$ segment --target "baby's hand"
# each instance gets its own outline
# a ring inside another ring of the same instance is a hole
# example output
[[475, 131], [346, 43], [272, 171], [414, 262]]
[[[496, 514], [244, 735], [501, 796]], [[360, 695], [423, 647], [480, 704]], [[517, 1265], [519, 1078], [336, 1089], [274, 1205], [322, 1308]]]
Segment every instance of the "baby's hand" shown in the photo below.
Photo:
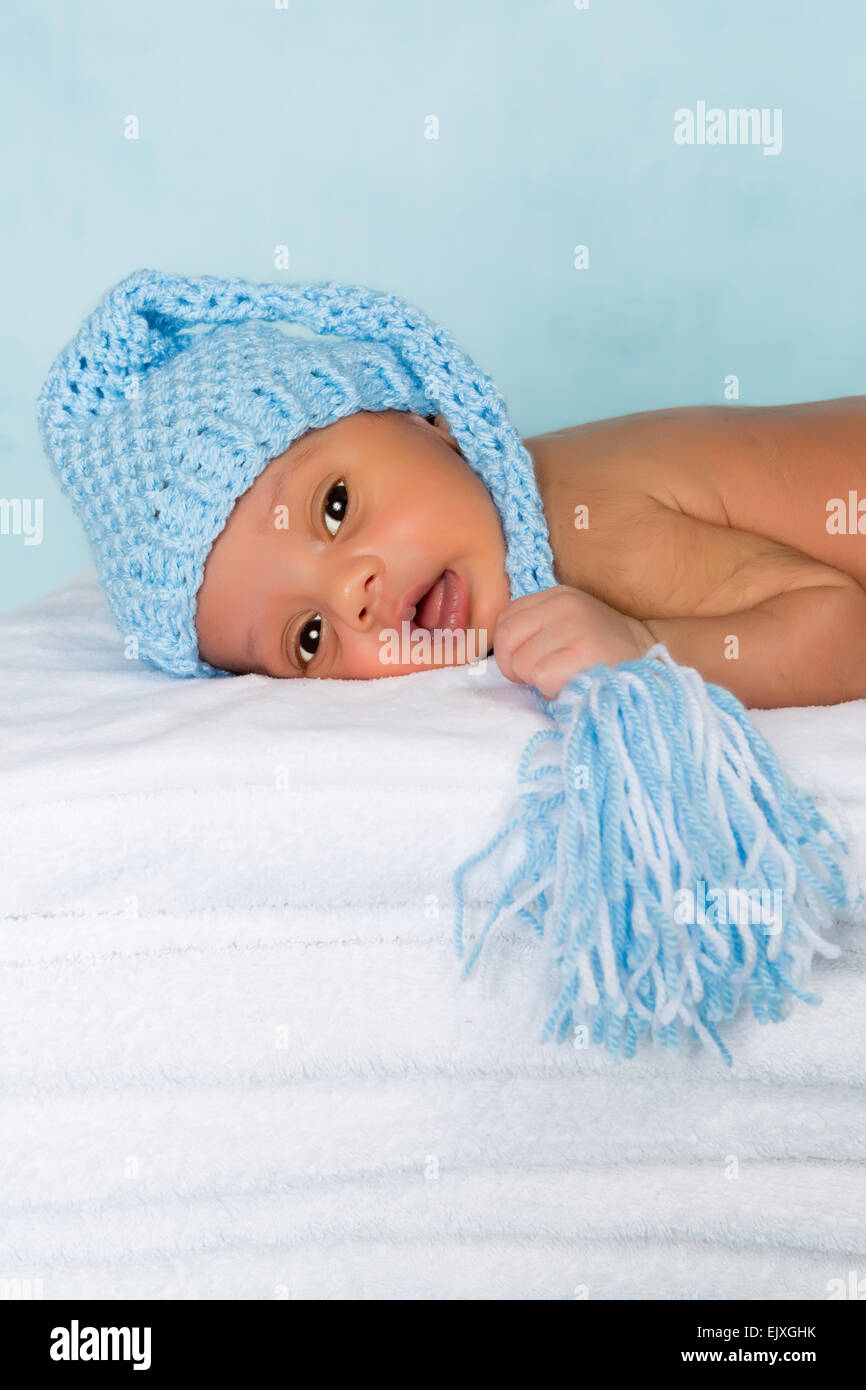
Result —
[[656, 640], [642, 623], [625, 615], [585, 592], [565, 585], [557, 586], [513, 600], [499, 614], [493, 629], [493, 653], [502, 672], [509, 680], [536, 686], [546, 700], [554, 700], [575, 674], [598, 663], [612, 665], [642, 657]]

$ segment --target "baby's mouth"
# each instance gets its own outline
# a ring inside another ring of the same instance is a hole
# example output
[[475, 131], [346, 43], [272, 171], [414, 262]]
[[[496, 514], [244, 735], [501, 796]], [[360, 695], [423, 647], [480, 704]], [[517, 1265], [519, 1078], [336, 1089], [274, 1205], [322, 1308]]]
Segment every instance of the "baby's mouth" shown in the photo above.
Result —
[[407, 614], [410, 622], [413, 618], [416, 625], [429, 631], [446, 628], [457, 629], [465, 628], [468, 617], [468, 591], [465, 583], [455, 571], [445, 570], [419, 599], [414, 610]]
[[431, 606], [428, 600], [443, 578], [439, 573], [428, 589], [424, 589], [423, 594], [418, 594], [417, 598], [406, 614], [406, 619], [414, 627], [428, 627], [421, 619], [425, 606], [429, 610]]

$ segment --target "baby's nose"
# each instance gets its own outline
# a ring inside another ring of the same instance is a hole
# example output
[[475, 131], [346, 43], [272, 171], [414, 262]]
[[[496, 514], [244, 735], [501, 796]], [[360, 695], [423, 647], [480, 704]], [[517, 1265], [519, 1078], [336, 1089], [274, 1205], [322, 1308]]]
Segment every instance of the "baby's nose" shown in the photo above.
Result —
[[338, 585], [338, 592], [335, 598], [335, 605], [346, 623], [357, 630], [366, 631], [386, 623], [387, 617], [384, 611], [384, 601], [379, 567], [368, 559], [363, 563], [354, 565], [350, 573], [344, 575]]

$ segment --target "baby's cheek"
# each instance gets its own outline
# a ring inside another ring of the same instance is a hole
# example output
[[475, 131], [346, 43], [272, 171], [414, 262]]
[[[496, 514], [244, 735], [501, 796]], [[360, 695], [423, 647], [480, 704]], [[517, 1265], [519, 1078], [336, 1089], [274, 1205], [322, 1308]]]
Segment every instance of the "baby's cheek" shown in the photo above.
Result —
[[393, 660], [394, 653], [400, 654], [399, 633], [395, 633], [390, 642], [380, 641], [378, 635], [374, 637], [353, 635], [343, 641], [343, 647], [340, 660], [333, 674], [345, 679], [374, 679], [396, 673], [401, 669]]

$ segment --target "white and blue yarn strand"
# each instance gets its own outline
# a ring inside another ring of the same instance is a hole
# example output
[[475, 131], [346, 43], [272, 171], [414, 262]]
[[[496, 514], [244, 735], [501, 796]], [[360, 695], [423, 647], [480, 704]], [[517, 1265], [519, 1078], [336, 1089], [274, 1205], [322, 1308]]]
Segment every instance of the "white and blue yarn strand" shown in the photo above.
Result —
[[[790, 779], [738, 700], [656, 647], [642, 660], [581, 672], [554, 703], [535, 693], [549, 722], [530, 739], [519, 765], [517, 809], [487, 846], [455, 869], [455, 950], [465, 958], [466, 893], [474, 867], [516, 846], [518, 856], [480, 930], [462, 973], [469, 975], [494, 928], [513, 919], [543, 941], [553, 963], [559, 991], [540, 1038], [562, 1041], [580, 1024], [616, 1058], [630, 1057], [644, 1032], [672, 1048], [687, 1040], [713, 1044], [732, 1062], [716, 1028], [749, 1004], [760, 1022], [786, 1018], [794, 998], [818, 1002], [804, 987], [813, 956], [839, 954], [824, 935], [863, 898], [835, 815]], [[198, 656], [194, 609], [207, 555], [237, 499], [271, 460], [303, 433], [360, 410], [400, 409], [442, 414], [469, 465], [482, 477], [499, 511], [507, 546], [506, 567], [513, 598], [556, 585], [548, 529], [532, 466], [495, 384], [462, 352], [446, 329], [394, 295], [330, 281], [291, 286], [140, 270], [110, 290], [54, 364], [38, 398], [38, 423], [47, 454], [86, 529], [100, 579], [122, 635], [135, 638], [140, 659], [177, 676], [224, 676]], [[677, 896], [703, 883], [742, 894], [773, 890], [783, 905], [783, 922], [773, 932], [741, 920], [680, 921]], [[276, 327], [293, 322], [343, 341], [309, 343]]]
[[[795, 997], [815, 1004], [821, 1000], [803, 990], [814, 952], [835, 958], [839, 948], [821, 936], [860, 899], [841, 832], [810, 795], [794, 786], [734, 695], [673, 662], [665, 648], [659, 645], [641, 660], [583, 671], [548, 710], [557, 724], [532, 736], [519, 763], [520, 807], [493, 840], [455, 870], [456, 942], [463, 956], [464, 879], [478, 864], [520, 836], [524, 856], [502, 886], [463, 969], [470, 973], [494, 923], [517, 919], [543, 940], [554, 957], [560, 989], [540, 1037], [564, 1042], [578, 1023], [617, 1060], [633, 1056], [639, 1038], [649, 1030], [658, 1043], [676, 1048], [687, 1038], [715, 1045], [728, 1066], [733, 1060], [715, 1025], [733, 1018], [747, 1002], [760, 1022], [786, 1019]], [[678, 920], [678, 903], [695, 902], [700, 884], [724, 885], [739, 910], [704, 913], [704, 920]], [[751, 910], [770, 891], [779, 893], [783, 920], [767, 923]]]

